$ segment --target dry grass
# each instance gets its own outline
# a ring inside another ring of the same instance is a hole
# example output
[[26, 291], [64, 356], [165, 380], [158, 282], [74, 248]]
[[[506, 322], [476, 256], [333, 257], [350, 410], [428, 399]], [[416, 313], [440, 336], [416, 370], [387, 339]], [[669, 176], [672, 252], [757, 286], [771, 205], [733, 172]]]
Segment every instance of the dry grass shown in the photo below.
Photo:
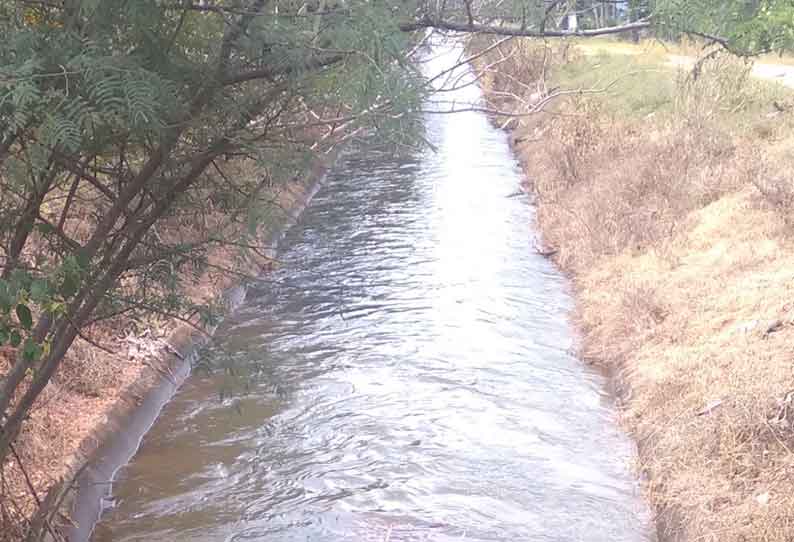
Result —
[[[624, 426], [638, 441], [640, 467], [647, 475], [647, 494], [657, 513], [660, 533], [665, 540], [700, 541], [791, 541], [794, 537], [794, 234], [791, 228], [794, 196], [790, 159], [792, 114], [778, 112], [770, 101], [792, 99], [779, 90], [747, 79], [748, 67], [725, 57], [706, 63], [697, 79], [682, 71], [668, 73], [664, 83], [652, 66], [620, 83], [615, 93], [558, 102], [552, 111], [513, 123], [513, 138], [538, 201], [538, 221], [546, 243], [557, 250], [557, 262], [574, 277], [578, 298], [577, 319], [583, 334], [583, 358], [609, 367], [620, 383]], [[573, 88], [605, 78], [592, 63], [614, 68], [609, 77], [638, 68], [605, 56], [572, 57], [562, 66], [558, 54], [552, 67], [554, 83]], [[518, 64], [537, 67], [544, 54], [525, 42], [516, 52]], [[531, 78], [498, 91], [514, 93], [538, 86]], [[484, 77], [487, 91], [512, 78]]]

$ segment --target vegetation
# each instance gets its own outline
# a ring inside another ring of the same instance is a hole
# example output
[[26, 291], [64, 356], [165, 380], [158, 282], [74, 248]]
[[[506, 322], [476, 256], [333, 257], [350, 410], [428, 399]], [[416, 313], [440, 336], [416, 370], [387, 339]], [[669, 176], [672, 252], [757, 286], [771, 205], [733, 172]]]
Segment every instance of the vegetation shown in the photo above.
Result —
[[[634, 2], [548, 0], [510, 3], [464, 0], [448, 3], [347, 0], [294, 1], [290, 0], [0, 0], [0, 217], [0, 467], [7, 464], [23, 425], [78, 338], [101, 347], [90, 334], [103, 321], [157, 314], [198, 324], [217, 319], [217, 308], [190, 293], [190, 280], [209, 271], [239, 273], [234, 264], [210, 256], [217, 247], [235, 248], [262, 258], [260, 233], [273, 214], [272, 185], [295, 176], [315, 159], [364, 131], [374, 131], [397, 147], [422, 141], [415, 111], [427, 90], [415, 67], [415, 55], [425, 29], [519, 36], [593, 36], [645, 30], [668, 34], [691, 33], [729, 50], [748, 55], [791, 46], [791, 9], [782, 1], [680, 3], [676, 1]], [[5, 525], [20, 520], [13, 532], [36, 538], [45, 526], [0, 505], [0, 519]], [[572, 28], [568, 15], [576, 13], [579, 22]]]
[[[211, 3], [109, 0], [52, 2], [0, 2], [0, 161], [0, 345], [6, 345], [7, 369], [0, 383], [0, 465], [14, 453], [12, 443], [77, 337], [93, 342], [90, 330], [106, 319], [159, 313], [199, 324], [217, 318], [215, 308], [190, 296], [190, 278], [202, 275], [211, 267], [234, 274], [230, 261], [210, 261], [209, 255], [217, 246], [238, 247], [263, 256], [258, 235], [273, 213], [271, 184], [300, 173], [311, 160], [364, 129], [377, 130], [382, 138], [406, 145], [418, 134], [413, 117], [400, 114], [415, 105], [423, 92], [415, 71], [402, 67], [412, 38], [397, 28], [391, 5], [352, 1], [336, 12], [259, 1]], [[20, 516], [3, 506], [4, 533], [13, 533], [9, 522]]]
[[[576, 319], [583, 333], [582, 356], [609, 369], [616, 379], [623, 412], [622, 422], [639, 444], [639, 461], [662, 540], [743, 541], [790, 541], [794, 508], [790, 461], [794, 432], [791, 415], [790, 345], [793, 336], [791, 296], [793, 189], [791, 157], [794, 91], [750, 77], [751, 65], [727, 54], [710, 55], [698, 68], [674, 66], [651, 43], [633, 47], [613, 42], [587, 43], [581, 48], [553, 47], [524, 42], [505, 44], [485, 57], [480, 66], [499, 65], [483, 75], [484, 86], [492, 92], [492, 108], [519, 113], [509, 124], [518, 155], [526, 165], [530, 191], [536, 196], [539, 224], [548, 253], [574, 278], [578, 301]], [[571, 94], [539, 114], [525, 115], [538, 88], [603, 88], [614, 80], [615, 84], [599, 94]]]
[[651, 3], [651, 9], [658, 25], [674, 32], [680, 29], [691, 34], [720, 44], [740, 55], [753, 55], [764, 52], [791, 49], [794, 45], [794, 19], [791, 14], [794, 9], [789, 0], [730, 0], [723, 2], [683, 2], [679, 0], [659, 0]]

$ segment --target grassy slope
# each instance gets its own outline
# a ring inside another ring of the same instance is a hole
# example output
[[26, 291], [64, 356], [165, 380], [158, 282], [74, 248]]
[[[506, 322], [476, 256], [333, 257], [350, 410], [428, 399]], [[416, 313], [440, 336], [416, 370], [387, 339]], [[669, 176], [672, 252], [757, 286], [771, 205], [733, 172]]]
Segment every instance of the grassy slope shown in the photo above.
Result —
[[[704, 65], [699, 78], [669, 66], [655, 46], [646, 53], [627, 55], [609, 42], [586, 53], [558, 46], [550, 57], [551, 87], [592, 88], [619, 79], [608, 93], [556, 102], [551, 113], [525, 117], [511, 125], [517, 150], [527, 170], [529, 187], [537, 195], [539, 227], [559, 264], [573, 276], [578, 296], [578, 321], [583, 333], [583, 358], [610, 367], [622, 388], [623, 423], [639, 444], [640, 468], [648, 475], [647, 493], [657, 513], [660, 532], [666, 540], [731, 541], [792, 540], [794, 530], [794, 393], [794, 255], [794, 177], [792, 171], [792, 113], [776, 110], [794, 103], [791, 91], [749, 78], [743, 63], [721, 57]], [[483, 79], [486, 90], [510, 92], [525, 100], [544, 64], [537, 44], [525, 42], [508, 45], [485, 60], [482, 66], [506, 58]], [[502, 109], [520, 107], [497, 92], [492, 104]]]

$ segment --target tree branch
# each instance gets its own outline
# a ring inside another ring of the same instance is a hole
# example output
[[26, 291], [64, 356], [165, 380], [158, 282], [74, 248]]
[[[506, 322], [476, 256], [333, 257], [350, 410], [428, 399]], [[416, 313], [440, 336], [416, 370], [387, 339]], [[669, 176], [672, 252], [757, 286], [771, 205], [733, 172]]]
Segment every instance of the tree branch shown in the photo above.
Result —
[[112, 202], [116, 201], [116, 195], [97, 178], [86, 171], [85, 164], [75, 164], [67, 158], [63, 156], [58, 156], [56, 160], [60, 166], [64, 168], [80, 178], [87, 181]]
[[540, 24], [540, 32], [545, 35], [546, 29], [546, 25], [551, 14], [554, 9], [565, 0], [555, 0], [546, 8], [544, 16]]
[[227, 75], [222, 81], [223, 86], [232, 85], [255, 80], [264, 79], [268, 80], [280, 75], [286, 75], [304, 70], [312, 70], [333, 65], [345, 59], [350, 54], [334, 53], [336, 54], [323, 55], [317, 56], [298, 66], [294, 65], [289, 65], [278, 67], [274, 67], [270, 66], [236, 73]]
[[441, 20], [433, 20], [429, 16], [411, 23], [404, 23], [399, 25], [400, 31], [409, 32], [429, 28], [454, 32], [486, 34], [494, 35], [541, 38], [546, 37], [591, 37], [624, 33], [651, 27], [650, 21], [646, 19], [621, 25], [584, 30], [577, 30], [543, 31], [527, 29], [516, 25], [492, 25], [477, 23], [472, 24]]
[[720, 46], [731, 54], [741, 57], [752, 57], [757, 56], [771, 52], [771, 48], [766, 48], [755, 51], [741, 50], [732, 45], [729, 39], [719, 36], [692, 30], [683, 30], [682, 32], [685, 34], [707, 40], [712, 44]]

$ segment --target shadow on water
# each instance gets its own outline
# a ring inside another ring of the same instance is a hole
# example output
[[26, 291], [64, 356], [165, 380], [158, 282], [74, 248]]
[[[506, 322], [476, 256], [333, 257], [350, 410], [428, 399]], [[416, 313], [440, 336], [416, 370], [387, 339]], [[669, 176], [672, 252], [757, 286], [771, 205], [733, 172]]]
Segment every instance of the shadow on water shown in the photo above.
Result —
[[[347, 153], [302, 219], [283, 242], [282, 265], [269, 282], [252, 290], [246, 303], [218, 331], [220, 346], [206, 355], [230, 361], [244, 373], [247, 388], [222, 401], [218, 395], [224, 376], [195, 374], [165, 410], [132, 463], [121, 472], [112, 502], [94, 533], [94, 541], [354, 541], [369, 540], [570, 541], [605, 542], [650, 540], [648, 515], [632, 472], [633, 448], [617, 428], [602, 378], [569, 354], [574, 340], [567, 317], [571, 306], [567, 283], [550, 263], [533, 252], [533, 209], [524, 198], [511, 197], [522, 179], [504, 136], [479, 112], [427, 116], [428, 139], [438, 148], [396, 158], [387, 152]], [[463, 90], [460, 99], [478, 99], [476, 85]], [[448, 66], [450, 55], [439, 55], [430, 68]]]

